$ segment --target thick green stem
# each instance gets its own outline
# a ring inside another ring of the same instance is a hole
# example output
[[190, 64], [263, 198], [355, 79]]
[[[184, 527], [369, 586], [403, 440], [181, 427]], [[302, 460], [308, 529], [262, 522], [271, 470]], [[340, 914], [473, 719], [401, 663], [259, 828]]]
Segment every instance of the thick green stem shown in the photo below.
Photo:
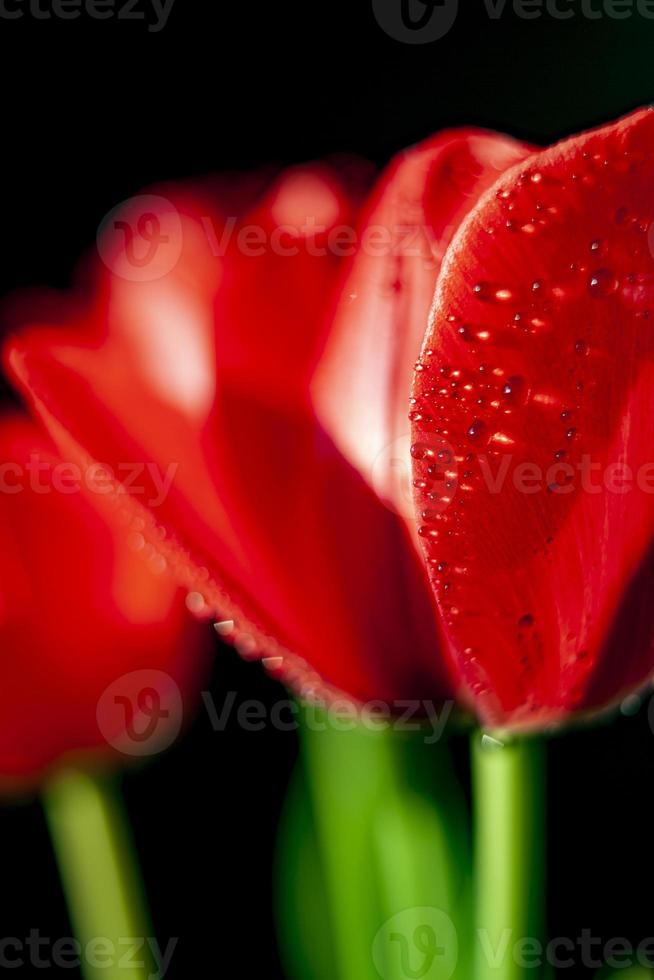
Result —
[[388, 728], [373, 732], [360, 723], [348, 731], [337, 731], [336, 718], [314, 714], [302, 728], [302, 745], [324, 883], [335, 978], [343, 980], [404, 980], [413, 975], [471, 980], [465, 957], [470, 941], [466, 926], [469, 915], [465, 885], [469, 870], [467, 836], [461, 829], [464, 819], [454, 774], [450, 771], [447, 746], [426, 744], [426, 731], [419, 730], [409, 736]]
[[334, 956], [338, 980], [373, 980], [377, 976], [371, 954], [372, 941], [380, 923], [374, 898], [376, 890], [370, 853], [370, 837], [375, 805], [386, 775], [380, 768], [377, 757], [377, 739], [369, 733], [357, 729], [351, 732], [331, 730], [326, 715], [324, 725], [304, 724], [302, 743], [316, 823], [316, 831], [323, 864]]
[[538, 977], [538, 942], [542, 941], [544, 818], [544, 756], [542, 743], [535, 739], [522, 738], [505, 742], [476, 734], [474, 738], [472, 756], [475, 817], [475, 885], [476, 891], [475, 980], [521, 980]]
[[44, 790], [43, 803], [66, 897], [72, 925], [81, 948], [81, 966], [85, 980], [143, 980], [155, 973], [147, 938], [153, 934], [148, 930], [140, 884], [134, 870], [133, 854], [126, 823], [119, 801], [101, 778], [89, 772], [71, 769], [57, 773]]

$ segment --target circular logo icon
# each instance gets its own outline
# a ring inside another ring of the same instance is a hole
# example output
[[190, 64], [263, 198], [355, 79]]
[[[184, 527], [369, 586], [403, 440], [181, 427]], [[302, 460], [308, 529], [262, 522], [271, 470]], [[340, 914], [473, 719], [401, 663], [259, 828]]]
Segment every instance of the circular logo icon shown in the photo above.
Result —
[[377, 933], [373, 942], [372, 954], [375, 967], [380, 976], [385, 980], [448, 980], [456, 968], [458, 957], [458, 937], [453, 922], [446, 913], [436, 907], [415, 907], [403, 910], [386, 921]]
[[458, 0], [372, 0], [373, 11], [376, 19], [382, 29], [393, 39], [403, 43], [416, 44], [432, 43], [444, 37], [454, 25], [458, 11]]
[[[414, 496], [416, 490], [424, 508], [440, 514], [450, 505], [458, 484], [457, 463], [453, 448], [440, 436], [429, 442], [412, 443], [411, 435], [407, 434], [395, 439], [377, 455], [372, 465], [371, 478], [374, 491], [389, 509], [406, 519], [419, 520], [419, 511]], [[412, 456], [425, 462], [425, 475], [420, 480], [420, 486], [415, 485], [411, 462]]]
[[166, 673], [158, 670], [142, 669], [123, 675], [108, 686], [99, 699], [96, 714], [98, 726], [107, 743], [123, 754], [134, 756], [147, 756], [156, 754], [171, 746], [179, 733], [183, 718], [183, 704], [180, 691], [175, 681]]
[[181, 218], [175, 206], [165, 198], [157, 195], [140, 195], [129, 199], [118, 205], [107, 214], [99, 226], [97, 236], [97, 246], [101, 259], [114, 275], [130, 281], [151, 281], [161, 278], [173, 269], [181, 254], [183, 238]]
[[378, 453], [373, 463], [371, 476], [374, 491], [389, 509], [409, 520], [414, 516], [410, 451], [411, 439], [408, 434], [397, 438]]

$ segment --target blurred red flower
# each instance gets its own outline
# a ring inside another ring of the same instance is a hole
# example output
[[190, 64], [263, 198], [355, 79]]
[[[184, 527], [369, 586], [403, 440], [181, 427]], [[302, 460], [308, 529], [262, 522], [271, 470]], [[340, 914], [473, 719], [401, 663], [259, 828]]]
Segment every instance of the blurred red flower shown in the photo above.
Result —
[[[362, 206], [347, 167], [300, 167], [284, 174], [262, 195], [253, 184], [230, 195], [167, 188], [135, 199], [105, 222], [91, 293], [17, 307], [21, 326], [8, 347], [8, 364], [68, 458], [98, 460], [112, 467], [118, 486], [127, 463], [142, 467], [128, 497], [145, 536], [164, 546], [199, 609], [216, 616], [244, 656], [257, 656], [299, 690], [339, 689], [363, 701], [460, 697], [488, 724], [548, 724], [574, 710], [604, 705], [650, 673], [650, 624], [637, 577], [651, 542], [649, 495], [593, 499], [577, 487], [565, 498], [546, 487], [542, 494], [491, 493], [479, 485], [480, 454], [491, 457], [491, 473], [509, 452], [538, 463], [560, 449], [641, 463], [649, 435], [642, 407], [649, 382], [645, 315], [649, 295], [647, 229], [652, 209], [648, 156], [654, 116], [643, 111], [617, 125], [540, 152], [500, 136], [472, 130], [443, 134], [399, 156]], [[423, 344], [435, 286], [436, 300], [410, 403], [413, 368]], [[628, 646], [623, 659], [613, 654], [619, 634]], [[620, 632], [627, 608], [632, 632]], [[165, 493], [160, 475], [175, 473]], [[412, 446], [416, 503], [409, 468]]]
[[42, 777], [50, 765], [93, 750], [118, 758], [153, 754], [174, 739], [203, 678], [208, 661], [206, 637], [185, 609], [183, 592], [166, 575], [162, 559], [133, 532], [130, 541], [116, 511], [90, 477], [58, 457], [48, 439], [25, 416], [5, 414], [0, 420], [0, 782], [2, 790]]

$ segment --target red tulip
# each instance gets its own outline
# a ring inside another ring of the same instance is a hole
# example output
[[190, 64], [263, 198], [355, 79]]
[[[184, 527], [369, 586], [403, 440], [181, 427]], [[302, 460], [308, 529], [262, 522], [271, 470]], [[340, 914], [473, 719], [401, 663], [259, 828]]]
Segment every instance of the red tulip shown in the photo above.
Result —
[[182, 593], [165, 574], [161, 556], [149, 550], [134, 533], [131, 542], [115, 511], [110, 513], [100, 483], [58, 458], [48, 441], [27, 418], [8, 414], [0, 419], [0, 775], [3, 785], [40, 778], [51, 764], [79, 753], [102, 749], [105, 754], [148, 755], [175, 736], [181, 723], [185, 698], [190, 699], [204, 673], [203, 639], [196, 624], [186, 613]]
[[[574, 452], [606, 450], [606, 458], [640, 459], [646, 422], [623, 424], [647, 379], [633, 359], [647, 291], [645, 252], [631, 270], [611, 263], [613, 242], [631, 233], [635, 248], [647, 245], [634, 229], [638, 196], [647, 192], [645, 149], [652, 123], [643, 112], [620, 125], [542, 153], [487, 133], [463, 132], [441, 136], [407, 152], [390, 168], [348, 232], [355, 205], [341, 175], [320, 167], [291, 171], [234, 224], [223, 211], [175, 192], [175, 206], [150, 204], [149, 226], [138, 198], [119, 226], [126, 238], [100, 247], [113, 272], [99, 272], [91, 301], [66, 302], [54, 321], [49, 300], [44, 314], [20, 313], [24, 325], [9, 346], [9, 366], [68, 456], [88, 455], [118, 470], [125, 462], [178, 467], [169, 494], [161, 496], [146, 472], [130, 498], [138, 521], [151, 500], [146, 534], [165, 537], [179, 572], [245, 655], [259, 656], [293, 685], [340, 689], [362, 700], [463, 697], [487, 723], [544, 724], [574, 709], [603, 703], [644, 678], [649, 668], [642, 644], [625, 659], [623, 678], [600, 649], [619, 627], [618, 604], [631, 602], [630, 582], [650, 542], [645, 503], [587, 496], [492, 494], [479, 485], [480, 449], [495, 463], [509, 452], [495, 432], [514, 436], [514, 460], [544, 459], [540, 418], [566, 422]], [[497, 389], [488, 405], [470, 405], [470, 390], [452, 373], [446, 409], [440, 409], [441, 368], [464, 372], [480, 366], [484, 344]], [[167, 238], [141, 274], [129, 265], [127, 229], [134, 248]], [[611, 315], [623, 326], [610, 337], [623, 356], [610, 359], [596, 339]], [[437, 303], [414, 394], [409, 407], [412, 371], [423, 342], [435, 284]], [[583, 363], [590, 389], [581, 407], [565, 386]], [[407, 489], [412, 408], [417, 514]], [[575, 631], [586, 653], [570, 671], [563, 661]], [[557, 277], [562, 259], [579, 264], [564, 282]], [[603, 401], [592, 391], [610, 362]], [[575, 534], [575, 554], [565, 555], [567, 535]], [[555, 171], [562, 186], [549, 186], [547, 169]], [[262, 254], [244, 254], [256, 241]], [[572, 281], [585, 287], [572, 297]]]
[[[650, 407], [654, 386], [654, 255], [652, 251], [654, 113], [645, 109], [618, 123], [539, 152], [504, 175], [459, 228], [441, 269], [428, 329], [413, 384], [414, 477], [423, 544], [447, 636], [482, 717], [489, 722], [531, 726], [555, 722], [574, 711], [600, 708], [646, 681], [653, 668], [654, 423]], [[436, 485], [430, 474], [439, 452], [451, 453], [456, 489]]]

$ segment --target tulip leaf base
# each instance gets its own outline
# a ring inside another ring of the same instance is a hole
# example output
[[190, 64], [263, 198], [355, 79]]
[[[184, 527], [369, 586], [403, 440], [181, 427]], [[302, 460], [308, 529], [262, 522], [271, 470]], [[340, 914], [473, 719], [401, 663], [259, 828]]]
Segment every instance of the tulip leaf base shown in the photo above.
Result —
[[472, 750], [476, 911], [475, 957], [475, 980], [523, 980], [539, 976], [533, 967], [525, 969], [523, 951], [528, 956], [529, 941], [542, 941], [544, 806], [544, 748], [541, 740], [522, 738], [509, 741], [475, 733]]
[[[120, 804], [112, 786], [96, 774], [72, 769], [58, 773], [44, 789], [43, 803], [73, 927], [81, 949], [82, 972], [86, 980], [144, 980], [155, 972], [155, 964], [149, 961], [149, 947], [145, 939], [153, 934], [148, 929], [140, 883], [136, 874], [130, 838]], [[132, 944], [133, 956], [126, 940], [139, 940]]]

